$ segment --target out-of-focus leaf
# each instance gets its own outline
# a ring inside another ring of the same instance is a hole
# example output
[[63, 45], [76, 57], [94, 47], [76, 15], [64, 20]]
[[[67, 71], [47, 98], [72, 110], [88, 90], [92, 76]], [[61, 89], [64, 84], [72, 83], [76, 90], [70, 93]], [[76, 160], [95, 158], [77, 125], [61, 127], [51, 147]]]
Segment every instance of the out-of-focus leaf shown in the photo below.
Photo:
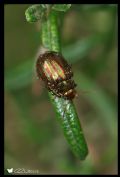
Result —
[[111, 20], [110, 25], [108, 31], [106, 35], [106, 39], [105, 41], [103, 50], [96, 60], [95, 62], [94, 60], [94, 65], [91, 65], [90, 74], [91, 76], [92, 74], [92, 78], [98, 76], [100, 72], [102, 72], [106, 67], [107, 62], [109, 58], [109, 54], [113, 47], [114, 39], [115, 41], [116, 27], [116, 14], [117, 16], [116, 10], [113, 10], [111, 13]]
[[56, 4], [52, 6], [52, 10], [53, 9], [57, 11], [64, 11], [64, 12], [68, 10], [71, 6], [71, 4]]
[[79, 89], [82, 90], [86, 90], [86, 89], [91, 92], [88, 93], [83, 95], [92, 105], [93, 103], [94, 108], [96, 108], [99, 112], [101, 115], [101, 119], [108, 129], [108, 130], [110, 134], [113, 138], [116, 137], [117, 133], [117, 113], [116, 115], [117, 110], [115, 110], [115, 107], [111, 102], [109, 98], [93, 81], [83, 75], [81, 72], [77, 71], [75, 74], [75, 78]]
[[83, 39], [84, 40], [80, 40], [75, 43], [68, 46], [63, 49], [63, 54], [67, 60], [71, 62], [72, 63], [74, 63], [79, 60], [82, 59], [89, 54], [89, 53], [93, 48], [94, 47], [104, 42], [106, 39], [104, 35], [96, 34], [94, 35], [93, 35]]
[[91, 174], [95, 173], [95, 167], [90, 153], [87, 158], [80, 166], [80, 175], [93, 175]]
[[108, 165], [112, 164], [114, 160], [118, 157], [118, 153], [117, 150], [118, 152], [117, 146], [118, 148], [117, 142], [117, 138], [113, 139], [113, 140], [111, 144], [112, 145], [107, 148], [106, 149], [106, 150], [101, 157], [100, 160], [103, 167], [106, 165]]
[[80, 12], [82, 11], [89, 12], [87, 11], [91, 12], [89, 11], [94, 12], [101, 10], [99, 11], [103, 10], [101, 11], [106, 10], [104, 11], [108, 10], [112, 10], [116, 8], [118, 6], [115, 4], [93, 4], [95, 5], [89, 4], [85, 4], [81, 5], [77, 6], [79, 5], [73, 5], [73, 9], [76, 10], [80, 11]]
[[28, 60], [30, 61], [25, 61], [24, 63], [19, 66], [18, 66], [12, 70], [5, 72], [5, 89], [8, 90], [14, 90], [19, 89], [26, 86], [32, 82], [32, 78], [33, 68], [34, 63], [33, 60]]
[[25, 99], [25, 96], [22, 92], [21, 94], [17, 92], [16, 94], [15, 92], [13, 93], [11, 92], [12, 95], [19, 109], [21, 121], [23, 122], [24, 128], [23, 127], [22, 132], [28, 137], [26, 138], [30, 138], [34, 143], [39, 144], [43, 143], [45, 141], [51, 138], [51, 133], [50, 135], [48, 128], [47, 130], [47, 126], [45, 129], [45, 127], [40, 129], [38, 125], [31, 116], [29, 112], [30, 107], [28, 105], [27, 100], [27, 95]]

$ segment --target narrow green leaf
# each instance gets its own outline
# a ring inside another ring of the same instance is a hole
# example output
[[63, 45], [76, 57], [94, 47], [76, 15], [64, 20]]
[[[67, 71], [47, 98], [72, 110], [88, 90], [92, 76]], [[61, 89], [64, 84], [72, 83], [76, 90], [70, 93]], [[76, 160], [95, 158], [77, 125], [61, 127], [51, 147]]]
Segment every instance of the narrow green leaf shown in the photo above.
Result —
[[77, 113], [74, 106], [73, 102], [69, 100], [64, 100], [63, 98], [59, 98], [53, 95], [49, 94], [56, 111], [57, 115], [57, 118], [63, 130], [65, 136], [69, 144], [71, 149], [77, 157], [78, 157], [82, 160], [84, 160], [88, 153], [88, 149], [86, 143], [83, 132]]

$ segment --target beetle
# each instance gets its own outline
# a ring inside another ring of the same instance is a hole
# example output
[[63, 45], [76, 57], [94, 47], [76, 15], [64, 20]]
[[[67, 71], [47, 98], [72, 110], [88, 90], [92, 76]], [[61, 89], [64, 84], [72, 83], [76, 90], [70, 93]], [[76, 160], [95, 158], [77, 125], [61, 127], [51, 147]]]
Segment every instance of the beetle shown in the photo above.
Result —
[[36, 65], [36, 70], [38, 78], [40, 78], [44, 81], [45, 85], [49, 91], [50, 91], [55, 95], [59, 97], [62, 97], [66, 99], [71, 100], [76, 96], [76, 91], [75, 89], [76, 85], [74, 81], [73, 79], [72, 81], [73, 73], [71, 67], [60, 53], [52, 51], [47, 51], [42, 54], [40, 54], [37, 60]]

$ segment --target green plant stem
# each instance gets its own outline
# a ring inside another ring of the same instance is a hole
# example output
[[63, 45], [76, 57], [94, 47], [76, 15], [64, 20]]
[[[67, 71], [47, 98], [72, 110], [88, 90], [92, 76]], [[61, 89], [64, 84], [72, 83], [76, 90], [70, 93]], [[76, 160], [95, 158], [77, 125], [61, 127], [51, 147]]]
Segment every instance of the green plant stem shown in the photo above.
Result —
[[[71, 148], [76, 155], [77, 156], [82, 160], [87, 156], [88, 152], [87, 144], [86, 143], [83, 133], [74, 105], [72, 101], [57, 97], [51, 93], [49, 91], [49, 95], [52, 102], [54, 106], [57, 113], [57, 116], [62, 128], [63, 128], [64, 134]], [[42, 23], [42, 40], [43, 46], [49, 50], [55, 51], [57, 52], [61, 52], [59, 37], [57, 19], [57, 15], [54, 11], [50, 13], [47, 20]]]

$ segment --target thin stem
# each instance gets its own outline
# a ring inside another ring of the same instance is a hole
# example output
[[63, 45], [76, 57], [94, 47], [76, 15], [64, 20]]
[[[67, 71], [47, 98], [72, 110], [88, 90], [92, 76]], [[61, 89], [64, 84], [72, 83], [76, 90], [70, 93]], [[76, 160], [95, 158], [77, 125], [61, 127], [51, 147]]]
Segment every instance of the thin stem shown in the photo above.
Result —
[[60, 38], [58, 29], [57, 20], [57, 12], [52, 12], [50, 15], [49, 20], [50, 26], [51, 38], [51, 42], [52, 50], [58, 52], [62, 51], [61, 50], [60, 43]]
[[48, 20], [47, 21], [43, 21], [42, 24], [42, 42], [45, 48], [49, 49], [50, 51], [51, 49], [51, 43], [50, 30], [50, 24]]
[[[72, 101], [57, 97], [51, 93], [49, 91], [49, 95], [52, 102], [55, 108], [57, 115], [59, 121], [64, 132], [64, 134], [70, 146], [70, 147], [76, 155], [77, 156], [82, 160], [83, 158], [84, 160], [88, 153], [88, 150], [87, 146], [83, 133], [74, 105]], [[42, 25], [42, 40], [43, 46], [49, 50], [55, 51], [57, 52], [61, 52], [59, 33], [58, 31], [57, 16], [56, 12], [51, 12], [48, 17], [48, 18]]]

